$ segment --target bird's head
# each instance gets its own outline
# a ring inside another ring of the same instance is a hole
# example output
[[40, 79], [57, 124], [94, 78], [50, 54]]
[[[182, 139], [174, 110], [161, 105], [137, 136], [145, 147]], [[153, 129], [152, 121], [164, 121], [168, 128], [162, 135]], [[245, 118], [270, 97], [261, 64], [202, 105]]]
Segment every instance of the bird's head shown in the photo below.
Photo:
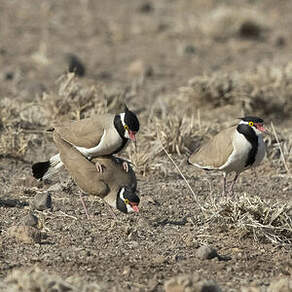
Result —
[[138, 207], [140, 200], [139, 198], [136, 194], [135, 190], [127, 186], [124, 186], [120, 188], [117, 195], [117, 209], [120, 211], [124, 213], [135, 212], [139, 212], [139, 208]]
[[134, 113], [128, 109], [126, 105], [125, 106], [125, 112], [121, 114], [121, 119], [124, 130], [125, 130], [124, 137], [133, 141], [136, 141], [136, 137], [135, 136], [136, 134], [139, 130], [139, 121], [135, 113]]
[[251, 127], [255, 131], [257, 135], [263, 133], [268, 133], [268, 132], [264, 127], [263, 125], [264, 123], [263, 119], [259, 118], [260, 117], [247, 116], [246, 117], [240, 118], [240, 123], [238, 124], [245, 124]]

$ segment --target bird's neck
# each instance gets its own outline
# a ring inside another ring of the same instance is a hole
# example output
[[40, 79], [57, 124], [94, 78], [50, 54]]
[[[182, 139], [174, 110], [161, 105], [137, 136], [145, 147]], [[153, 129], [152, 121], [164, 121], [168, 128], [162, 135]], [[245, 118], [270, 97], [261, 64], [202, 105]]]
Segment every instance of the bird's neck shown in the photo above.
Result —
[[237, 131], [241, 134], [252, 144], [258, 141], [258, 136], [254, 129], [248, 125], [244, 124], [239, 124], [237, 127]]
[[117, 115], [115, 115], [114, 120], [114, 125], [121, 138], [124, 139], [125, 131], [121, 117], [121, 115], [119, 114]]
[[237, 131], [244, 136], [251, 145], [251, 149], [249, 152], [245, 165], [247, 167], [253, 165], [254, 161], [255, 162], [257, 151], [258, 153], [258, 135], [253, 128], [248, 125], [244, 124], [239, 124], [237, 127]]

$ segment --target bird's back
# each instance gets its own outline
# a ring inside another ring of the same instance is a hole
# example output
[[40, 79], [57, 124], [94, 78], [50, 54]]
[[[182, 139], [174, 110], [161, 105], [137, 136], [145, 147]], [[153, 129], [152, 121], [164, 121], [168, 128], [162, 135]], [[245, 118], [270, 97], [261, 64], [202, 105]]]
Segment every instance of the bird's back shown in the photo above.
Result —
[[224, 130], [220, 132], [209, 141], [205, 144], [196, 152], [191, 155], [189, 159], [189, 163], [198, 167], [206, 169], [218, 169], [225, 164], [231, 154], [233, 150], [232, 138], [235, 130], [236, 130], [236, 126]]

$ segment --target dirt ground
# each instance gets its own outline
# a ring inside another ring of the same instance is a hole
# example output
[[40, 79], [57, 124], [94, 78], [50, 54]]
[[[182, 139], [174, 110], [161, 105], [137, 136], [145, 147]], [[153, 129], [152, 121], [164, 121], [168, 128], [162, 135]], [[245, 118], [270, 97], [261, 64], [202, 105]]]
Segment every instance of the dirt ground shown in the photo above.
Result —
[[[0, 155], [0, 289], [8, 292], [8, 287], [25, 286], [23, 276], [33, 268], [55, 277], [59, 277], [80, 291], [89, 283], [98, 283], [105, 286], [92, 291], [164, 291], [167, 280], [180, 275], [190, 275], [201, 280], [214, 280], [223, 291], [239, 291], [245, 287], [257, 287], [259, 291], [265, 291], [273, 281], [291, 277], [292, 269], [291, 245], [292, 241], [292, 89], [292, 2], [287, 0], [267, 1], [190, 0], [64, 1], [1, 1], [0, 4]], [[130, 145], [120, 156], [131, 160], [137, 175], [140, 200], [140, 213], [125, 215], [116, 211], [114, 217], [102, 200], [94, 197], [85, 197], [91, 219], [86, 218], [79, 197], [80, 191], [65, 170], [46, 182], [36, 182], [31, 174], [31, 163], [48, 159], [56, 150], [49, 135], [43, 132], [54, 120], [77, 119], [104, 112], [120, 112], [124, 102], [139, 115], [141, 129], [137, 137], [137, 146]], [[187, 165], [187, 158], [199, 145], [244, 114], [260, 115], [274, 136], [266, 137], [267, 156], [257, 170], [248, 170], [241, 175], [233, 197], [221, 197], [222, 177], [220, 173], [204, 172]], [[38, 192], [48, 192], [52, 195], [52, 208], [42, 211], [31, 210], [39, 221], [36, 229], [41, 237], [39, 242], [27, 244], [14, 238], [9, 232], [9, 228], [20, 225], [31, 209], [31, 203]], [[80, 77], [65, 74], [76, 56], [86, 69]], [[212, 259], [203, 259], [198, 254], [199, 248], [206, 245], [215, 248], [219, 256]], [[17, 280], [9, 280], [12, 270], [25, 270], [16, 276]], [[176, 168], [167, 154], [175, 161]]]

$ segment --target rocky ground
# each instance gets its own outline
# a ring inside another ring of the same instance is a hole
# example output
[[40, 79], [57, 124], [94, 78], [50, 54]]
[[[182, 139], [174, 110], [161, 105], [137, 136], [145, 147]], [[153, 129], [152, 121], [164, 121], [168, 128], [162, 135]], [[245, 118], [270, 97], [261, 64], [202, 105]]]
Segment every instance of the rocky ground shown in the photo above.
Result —
[[[243, 1], [188, 0], [58, 1], [41, 2], [31, 1], [1, 1], [0, 6], [0, 142], [0, 207], [1, 211], [0, 232], [0, 290], [9, 291], [100, 291], [208, 291], [291, 291], [292, 193], [292, 131], [292, 42], [292, 21], [290, 14], [292, 4], [289, 0]], [[132, 161], [137, 175], [141, 209], [139, 214], [124, 215], [116, 211], [114, 217], [104, 202], [95, 197], [85, 197], [91, 219], [86, 218], [79, 197], [80, 191], [65, 170], [44, 183], [35, 181], [31, 174], [32, 162], [46, 159], [56, 151], [51, 136], [43, 131], [55, 120], [78, 119], [105, 112], [121, 112], [124, 102], [138, 114], [141, 124], [136, 147], [130, 145], [120, 156]], [[186, 161], [191, 152], [219, 131], [235, 123], [237, 118], [246, 114], [260, 115], [273, 135], [265, 137], [267, 156], [259, 168], [247, 171], [241, 175], [233, 197], [221, 197], [222, 178], [220, 173], [204, 172], [187, 165]], [[66, 73], [75, 69], [77, 76]]]

